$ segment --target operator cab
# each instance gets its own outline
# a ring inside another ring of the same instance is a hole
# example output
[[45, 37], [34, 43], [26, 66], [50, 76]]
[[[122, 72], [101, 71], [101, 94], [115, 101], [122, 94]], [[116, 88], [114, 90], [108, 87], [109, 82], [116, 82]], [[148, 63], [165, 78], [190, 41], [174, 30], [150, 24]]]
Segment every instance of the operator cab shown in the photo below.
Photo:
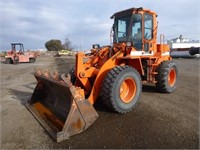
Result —
[[113, 38], [113, 43], [124, 43], [131, 42], [131, 44], [135, 50], [148, 52], [149, 50], [153, 49], [153, 44], [157, 43], [156, 42], [156, 36], [157, 30], [155, 30], [157, 25], [155, 24], [156, 15], [155, 13], [150, 11], [151, 10], [145, 10], [142, 8], [133, 8], [115, 13], [110, 19], [114, 19], [113, 30], [114, 33]]
[[16, 52], [20, 54], [23, 54], [24, 52], [24, 48], [22, 43], [11, 43], [12, 53], [16, 53]]

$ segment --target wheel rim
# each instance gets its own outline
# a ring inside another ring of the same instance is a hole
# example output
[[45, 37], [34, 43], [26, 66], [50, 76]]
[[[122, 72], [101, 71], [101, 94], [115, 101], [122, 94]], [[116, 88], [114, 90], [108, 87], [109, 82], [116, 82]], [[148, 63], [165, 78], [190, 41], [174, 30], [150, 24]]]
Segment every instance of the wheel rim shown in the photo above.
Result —
[[168, 78], [168, 82], [170, 86], [173, 86], [175, 84], [176, 78], [176, 72], [174, 68], [172, 68], [169, 72]]
[[134, 97], [136, 93], [136, 85], [135, 80], [131, 79], [132, 78], [129, 78], [125, 79], [122, 83], [120, 87], [120, 96], [121, 100], [125, 103], [129, 103]]

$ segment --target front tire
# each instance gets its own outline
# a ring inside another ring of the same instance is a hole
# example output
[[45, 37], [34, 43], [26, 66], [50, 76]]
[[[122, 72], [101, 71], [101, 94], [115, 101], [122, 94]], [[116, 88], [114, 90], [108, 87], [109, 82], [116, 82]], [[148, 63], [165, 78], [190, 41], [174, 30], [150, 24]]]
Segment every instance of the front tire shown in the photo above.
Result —
[[6, 58], [5, 63], [7, 64], [11, 64], [12, 62], [13, 61], [9, 58]]
[[137, 70], [129, 66], [118, 66], [109, 71], [109, 72], [106, 76], [102, 84], [101, 94], [100, 95], [102, 99], [108, 107], [109, 108], [114, 111], [118, 113], [126, 113], [132, 110], [133, 106], [134, 107], [138, 100], [140, 96], [142, 89], [141, 79], [140, 75]]
[[175, 63], [171, 61], [165, 61], [161, 63], [157, 70], [158, 73], [155, 78], [156, 78], [157, 84], [156, 82], [156, 87], [159, 92], [166, 93], [171, 93], [175, 91], [178, 79], [178, 71], [177, 67]]

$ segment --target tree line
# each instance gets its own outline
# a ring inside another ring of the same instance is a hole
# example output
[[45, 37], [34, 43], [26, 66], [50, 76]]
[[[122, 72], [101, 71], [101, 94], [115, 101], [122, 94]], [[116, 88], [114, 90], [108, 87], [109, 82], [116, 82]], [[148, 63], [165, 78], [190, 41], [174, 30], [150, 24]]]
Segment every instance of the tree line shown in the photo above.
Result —
[[52, 39], [46, 42], [45, 45], [46, 49], [49, 51], [54, 51], [67, 50], [71, 51], [74, 50], [74, 45], [73, 47], [71, 40], [70, 42], [69, 38], [66, 38], [63, 44], [62, 44], [61, 40], [56, 39]]

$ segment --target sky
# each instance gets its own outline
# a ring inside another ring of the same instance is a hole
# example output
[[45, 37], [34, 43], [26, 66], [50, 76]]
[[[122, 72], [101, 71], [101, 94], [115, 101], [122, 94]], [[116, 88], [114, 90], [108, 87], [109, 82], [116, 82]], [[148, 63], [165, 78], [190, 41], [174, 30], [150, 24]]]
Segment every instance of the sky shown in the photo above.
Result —
[[113, 21], [110, 17], [116, 12], [133, 7], [141, 7], [155, 11], [158, 15], [158, 35], [163, 34], [165, 35], [165, 39], [169, 40], [183, 35], [183, 37], [193, 40], [200, 40], [200, 0], [124, 0], [0, 0], [0, 50], [10, 50], [10, 43], [15, 42], [19, 42], [24, 44], [25, 49], [44, 49], [46, 42], [52, 39], [58, 39], [63, 42], [67, 38], [71, 41], [76, 50], [86, 50], [92, 48], [92, 44], [109, 45], [110, 43], [110, 32]]

